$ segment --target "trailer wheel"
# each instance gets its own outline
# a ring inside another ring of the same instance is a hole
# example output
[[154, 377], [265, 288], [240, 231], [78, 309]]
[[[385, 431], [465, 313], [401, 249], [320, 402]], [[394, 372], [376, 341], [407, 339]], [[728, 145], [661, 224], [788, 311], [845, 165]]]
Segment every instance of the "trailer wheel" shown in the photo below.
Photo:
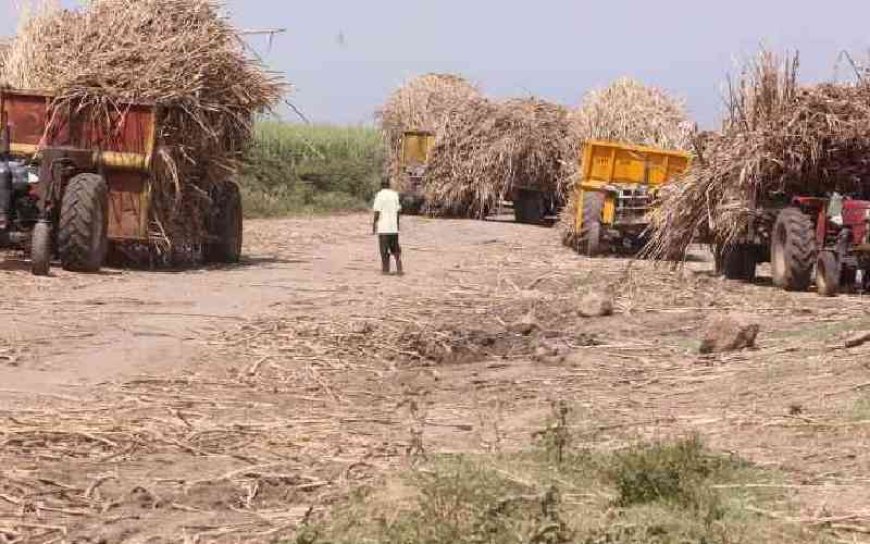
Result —
[[243, 214], [241, 196], [238, 185], [232, 182], [228, 182], [218, 187], [213, 193], [212, 197], [214, 205], [209, 216], [207, 231], [209, 238], [204, 248], [204, 255], [206, 262], [229, 263], [235, 263], [240, 261], [243, 238]]
[[51, 224], [45, 221], [39, 221], [34, 227], [31, 236], [31, 245], [30, 249], [31, 263], [31, 271], [33, 275], [40, 276], [48, 276], [50, 269], [50, 265], [52, 253], [52, 247]]
[[418, 215], [422, 212], [425, 202], [424, 197], [416, 194], [404, 193], [400, 197], [401, 212], [406, 215]]
[[840, 291], [846, 290], [850, 292], [855, 289], [857, 281], [857, 269], [854, 267], [843, 266], [841, 263], [840, 284]]
[[831, 297], [835, 296], [839, 293], [841, 276], [841, 267], [835, 254], [831, 251], [822, 251], [818, 257], [816, 267], [816, 284], [819, 295], [826, 297]]
[[719, 251], [721, 262], [721, 270], [726, 279], [750, 282], [754, 281], [756, 274], [757, 265], [755, 257], [751, 248], [746, 246], [736, 246], [731, 248], [721, 248]]
[[108, 187], [103, 177], [95, 174], [86, 173], [75, 176], [67, 183], [62, 200], [58, 231], [58, 246], [63, 269], [79, 272], [98, 272], [103, 263], [108, 249], [107, 231], [108, 227]]
[[583, 208], [583, 212], [580, 236], [580, 252], [587, 256], [597, 256], [601, 251], [601, 241], [602, 236], [601, 227], [601, 222], [604, 205], [604, 196], [602, 193], [593, 191], [584, 191], [582, 204]]
[[542, 222], [545, 216], [546, 210], [546, 204], [543, 195], [537, 191], [523, 190], [519, 190], [513, 203], [515, 219], [516, 223], [531, 224], [538, 224]]
[[809, 217], [797, 208], [786, 208], [779, 213], [774, 226], [771, 243], [771, 262], [773, 273], [773, 280], [776, 285], [791, 291], [803, 291], [809, 287], [816, 254], [813, 224]]

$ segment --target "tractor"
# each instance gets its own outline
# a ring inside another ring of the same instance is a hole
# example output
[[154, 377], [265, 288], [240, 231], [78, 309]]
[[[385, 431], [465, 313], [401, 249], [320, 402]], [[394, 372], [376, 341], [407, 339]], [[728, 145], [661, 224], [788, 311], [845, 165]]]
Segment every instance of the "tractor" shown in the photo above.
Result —
[[786, 206], [757, 210], [754, 216], [759, 218], [740, 242], [727, 249], [716, 251], [717, 265], [726, 278], [751, 281], [755, 278], [757, 263], [770, 261], [774, 284], [789, 291], [804, 291], [811, 286], [814, 272], [817, 292], [823, 296], [834, 296], [843, 289], [865, 289], [868, 284], [870, 268], [870, 201], [852, 198], [833, 193], [826, 196], [795, 196], [789, 199]]
[[[81, 272], [98, 272], [103, 264], [111, 245], [151, 243], [150, 207], [152, 192], [153, 163], [158, 131], [158, 107], [152, 104], [138, 103], [120, 104], [110, 116], [98, 114], [84, 105], [59, 104], [51, 93], [5, 89], [0, 91], [0, 236], [0, 248], [30, 250], [32, 274], [47, 275], [54, 256], [58, 257], [64, 269]], [[218, 185], [209, 196], [211, 205], [203, 226], [207, 235], [201, 250], [206, 261], [237, 262], [241, 252], [242, 232], [241, 198], [238, 188], [233, 182]]]

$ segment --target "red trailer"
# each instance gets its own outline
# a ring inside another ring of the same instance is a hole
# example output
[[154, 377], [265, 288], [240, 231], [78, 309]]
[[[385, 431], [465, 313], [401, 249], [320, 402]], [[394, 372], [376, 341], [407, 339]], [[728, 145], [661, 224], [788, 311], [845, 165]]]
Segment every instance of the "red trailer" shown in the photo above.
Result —
[[[151, 237], [151, 202], [154, 156], [156, 151], [159, 110], [153, 103], [117, 103], [109, 111], [58, 100], [49, 92], [2, 90], [0, 94], [0, 128], [2, 132], [2, 157], [0, 161], [0, 246], [30, 248], [33, 274], [47, 274], [52, 257], [56, 255], [65, 269], [92, 273], [102, 266], [110, 243], [136, 242], [148, 245]], [[221, 194], [211, 195], [214, 206], [204, 227], [208, 233], [203, 254], [219, 261], [234, 261], [239, 259], [242, 239], [241, 201], [237, 185], [228, 181], [220, 187]]]

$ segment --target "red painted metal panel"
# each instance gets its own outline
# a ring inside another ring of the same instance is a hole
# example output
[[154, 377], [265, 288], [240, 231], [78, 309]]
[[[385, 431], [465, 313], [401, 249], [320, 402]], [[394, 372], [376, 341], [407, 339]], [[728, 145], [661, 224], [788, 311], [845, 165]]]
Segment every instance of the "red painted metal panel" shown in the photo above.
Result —
[[65, 102], [55, 105], [51, 94], [26, 91], [5, 91], [0, 92], [0, 105], [5, 122], [10, 125], [12, 133], [12, 143], [33, 146], [67, 146], [85, 149], [137, 154], [145, 156], [152, 154], [155, 137], [156, 109], [151, 105], [117, 103], [104, 108], [96, 108]]
[[50, 98], [40, 95], [29, 95], [7, 92], [3, 92], [1, 101], [2, 107], [3, 122], [10, 126], [12, 138], [11, 143], [37, 146], [41, 144], [48, 121], [48, 106], [50, 102]]
[[107, 175], [110, 188], [109, 197], [109, 216], [108, 235], [111, 240], [147, 240], [147, 204], [146, 189], [147, 179], [143, 174], [132, 171], [111, 171]]

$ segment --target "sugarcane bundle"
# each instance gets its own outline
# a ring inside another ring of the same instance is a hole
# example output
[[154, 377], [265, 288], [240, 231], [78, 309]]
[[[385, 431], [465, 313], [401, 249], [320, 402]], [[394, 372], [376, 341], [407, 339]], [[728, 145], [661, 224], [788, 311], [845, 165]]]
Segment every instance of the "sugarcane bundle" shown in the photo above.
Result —
[[7, 61], [11, 48], [12, 43], [11, 40], [5, 39], [0, 39], [0, 75], [4, 72]]
[[762, 214], [764, 204], [791, 195], [821, 195], [832, 192], [867, 194], [870, 181], [870, 86], [866, 83], [799, 86], [797, 81], [798, 55], [781, 58], [765, 51], [746, 66], [740, 79], [730, 85], [729, 109], [721, 133], [710, 138], [688, 173], [663, 199], [661, 210], [653, 224], [652, 239], [647, 251], [654, 257], [683, 253], [698, 236], [725, 249], [739, 239], [751, 223], [761, 224], [771, 219]]
[[401, 170], [402, 137], [407, 132], [417, 132], [436, 133], [441, 127], [450, 113], [456, 109], [464, 107], [467, 101], [479, 98], [480, 94], [476, 87], [461, 76], [450, 74], [437, 74], [433, 73], [410, 79], [392, 93], [377, 114], [388, 152], [388, 169], [395, 188], [403, 192], [406, 181]]
[[216, 185], [227, 183], [237, 170], [243, 153], [250, 140], [254, 115], [269, 108], [284, 93], [283, 83], [246, 54], [238, 34], [221, 12], [221, 5], [215, 0], [91, 0], [79, 10], [40, 9], [26, 16], [7, 54], [2, 75], [3, 83], [16, 88], [49, 90], [56, 94], [58, 102], [106, 113], [106, 118], [124, 102], [149, 102], [159, 106], [157, 149], [151, 180], [151, 237], [166, 250], [180, 250], [195, 254], [204, 237], [204, 216], [208, 211], [210, 190]]
[[538, 99], [514, 99], [499, 102], [478, 98], [452, 112], [438, 134], [426, 175], [426, 190], [427, 210], [434, 215], [483, 218], [516, 189], [532, 189], [559, 197], [572, 179], [576, 149], [566, 108]]
[[[591, 91], [585, 95], [580, 106], [571, 115], [573, 130], [578, 141], [599, 140], [679, 150], [690, 150], [694, 129], [682, 101], [669, 95], [666, 91], [624, 77], [615, 81], [605, 88]], [[580, 203], [573, 192], [569, 192], [567, 204], [560, 215], [559, 228], [564, 243], [572, 247], [576, 246], [581, 235], [576, 229], [576, 217]]]

